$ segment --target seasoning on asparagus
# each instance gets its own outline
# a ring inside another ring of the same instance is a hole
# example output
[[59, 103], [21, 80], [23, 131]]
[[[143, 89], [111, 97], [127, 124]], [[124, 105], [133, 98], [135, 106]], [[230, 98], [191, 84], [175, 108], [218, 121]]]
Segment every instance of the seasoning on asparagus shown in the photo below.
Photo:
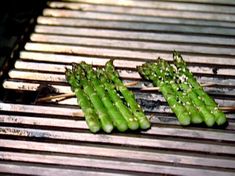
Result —
[[153, 69], [153, 64], [149, 63], [147, 63], [137, 68], [139, 72], [145, 79], [152, 81], [154, 85], [159, 87], [161, 92], [168, 103], [173, 112], [175, 113], [181, 125], [189, 125], [190, 123], [190, 117], [184, 106], [181, 105], [178, 101], [178, 99], [174, 91], [171, 86], [169, 81], [165, 80], [163, 74], [163, 70], [161, 70], [157, 67], [154, 67]]
[[115, 89], [115, 87], [110, 81], [104, 71], [100, 69], [97, 70], [98, 76], [101, 82], [104, 86], [105, 88], [108, 92], [109, 96], [114, 103], [114, 104], [126, 120], [128, 125], [129, 129], [134, 130], [138, 129], [139, 128], [139, 124], [138, 120], [131, 112], [123, 102], [118, 93]]
[[[197, 97], [204, 102], [206, 109], [213, 115], [217, 124], [217, 125], [221, 125], [225, 123], [226, 123], [227, 120], [225, 114], [218, 108], [218, 104], [205, 92], [202, 86], [198, 83], [196, 79], [193, 75], [191, 71], [187, 68], [187, 64], [186, 63], [178, 52], [174, 51], [173, 54], [173, 56], [174, 62], [176, 66], [180, 73], [186, 77], [188, 82], [192, 87], [192, 89], [195, 93], [196, 95], [193, 96]], [[206, 120], [205, 118], [206, 121], [207, 119], [209, 117], [205, 116]], [[210, 123], [208, 126], [212, 126]]]
[[83, 87], [84, 92], [88, 95], [100, 120], [102, 128], [106, 133], [108, 133], [112, 132], [113, 128], [113, 124], [112, 121], [109, 116], [107, 110], [101, 100], [97, 93], [94, 89], [89, 80], [86, 79], [85, 74], [83, 70], [79, 64], [73, 64], [72, 67], [74, 73], [76, 78], [80, 83]]
[[72, 91], [75, 92], [77, 99], [79, 105], [84, 113], [86, 122], [88, 126], [90, 131], [94, 133], [98, 132], [101, 128], [101, 125], [97, 115], [94, 109], [94, 108], [86, 94], [85, 94], [81, 88], [81, 86], [76, 79], [72, 71], [73, 70], [67, 69], [66, 70], [65, 75], [66, 73], [66, 78], [71, 87]]
[[87, 79], [90, 81], [93, 86], [94, 89], [97, 93], [99, 97], [103, 103], [108, 113], [112, 120], [115, 127], [121, 132], [123, 132], [127, 130], [129, 128], [125, 119], [118, 109], [114, 105], [104, 87], [104, 86], [97, 77], [97, 75], [94, 71], [91, 65], [86, 64], [85, 62], [81, 62], [80, 65], [84, 70], [86, 74]]
[[164, 74], [165, 80], [168, 80], [178, 99], [188, 112], [188, 113], [191, 118], [191, 122], [195, 124], [199, 124], [202, 123], [203, 119], [198, 110], [190, 99], [187, 93], [183, 92], [179, 85], [176, 81], [177, 81], [176, 75], [174, 71], [174, 68], [166, 61], [162, 59], [158, 59], [158, 64], [153, 64], [153, 68], [154, 70], [158, 69], [156, 67], [160, 68]]
[[182, 74], [177, 73], [178, 79], [178, 83], [180, 87], [188, 96], [191, 100], [194, 105], [198, 110], [202, 116], [204, 121], [206, 125], [210, 127], [214, 125], [215, 121], [214, 116], [207, 108], [201, 99], [197, 96], [196, 92], [192, 89], [192, 87], [188, 82], [186, 78], [185, 80], [185, 75], [180, 75]]
[[149, 120], [148, 119], [145, 115], [142, 109], [138, 103], [136, 101], [134, 94], [126, 88], [126, 87], [123, 83], [119, 78], [119, 75], [115, 68], [113, 64], [113, 60], [111, 60], [107, 62], [105, 66], [105, 70], [107, 75], [112, 81], [114, 83], [117, 90], [120, 91], [135, 117], [138, 119], [140, 126], [141, 129], [146, 129], [150, 128], [151, 125]]

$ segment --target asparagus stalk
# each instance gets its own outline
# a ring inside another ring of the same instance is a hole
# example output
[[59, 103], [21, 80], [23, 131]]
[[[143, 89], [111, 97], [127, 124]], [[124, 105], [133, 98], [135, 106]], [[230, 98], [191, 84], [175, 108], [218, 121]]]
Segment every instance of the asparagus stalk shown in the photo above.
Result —
[[180, 54], [176, 52], [174, 52], [173, 55], [175, 64], [180, 72], [185, 75], [188, 81], [196, 95], [194, 95], [195, 97], [197, 96], [204, 104], [207, 110], [211, 114], [214, 116], [214, 119], [217, 124], [217, 125], [221, 125], [225, 123], [227, 120], [225, 115], [220, 109], [219, 111], [218, 105], [203, 89], [203, 87], [198, 83], [196, 79], [187, 67], [186, 63], [185, 62]]
[[130, 108], [135, 117], [138, 119], [140, 126], [141, 129], [146, 129], [150, 128], [151, 125], [149, 120], [148, 119], [145, 115], [142, 109], [138, 103], [136, 101], [134, 94], [126, 88], [126, 87], [123, 83], [119, 78], [119, 74], [118, 73], [115, 69], [113, 64], [113, 60], [111, 60], [107, 62], [105, 66], [106, 73], [110, 80], [112, 80], [115, 85], [116, 89], [121, 92], [126, 102]]
[[168, 103], [173, 112], [175, 113], [181, 125], [189, 125], [190, 123], [190, 117], [184, 106], [181, 105], [178, 101], [178, 99], [174, 91], [171, 86], [169, 81], [164, 80], [164, 77], [162, 71], [164, 70], [161, 70], [157, 67], [152, 67], [153, 64], [147, 63], [137, 68], [139, 72], [145, 79], [152, 81], [154, 85], [154, 86], [158, 86], [164, 97]]
[[198, 83], [196, 79], [192, 73], [187, 67], [187, 65], [185, 61], [184, 61], [182, 57], [178, 52], [174, 51], [173, 56], [175, 64], [182, 74], [186, 75], [188, 81], [191, 85], [193, 89], [197, 95], [204, 103], [209, 111], [214, 115], [215, 119], [217, 125], [221, 125], [225, 123], [226, 123], [227, 120], [225, 114], [218, 108], [218, 104], [214, 101], [214, 99], [209, 96], [204, 90], [202, 86]]
[[[162, 69], [164, 74], [165, 74], [165, 81], [167, 78], [172, 87], [172, 88], [177, 96], [179, 100], [186, 109], [188, 112], [191, 118], [191, 122], [195, 124], [197, 124], [202, 123], [203, 119], [203, 118], [200, 114], [196, 107], [193, 104], [190, 99], [187, 95], [186, 93], [182, 92], [179, 86], [176, 82], [175, 79], [175, 75], [173, 67], [167, 62], [162, 59], [159, 59], [158, 62], [158, 67]], [[157, 67], [154, 63], [153, 67]]]
[[125, 119], [118, 109], [114, 106], [113, 102], [111, 102], [110, 98], [105, 89], [103, 84], [101, 84], [100, 80], [97, 79], [97, 75], [94, 71], [92, 67], [84, 62], [79, 63], [84, 70], [89, 81], [90, 81], [98, 95], [102, 101], [108, 113], [112, 120], [114, 125], [119, 131], [123, 132], [127, 130], [129, 128]]
[[72, 68], [76, 78], [80, 83], [83, 87], [84, 92], [87, 94], [91, 101], [94, 107], [94, 108], [98, 115], [99, 119], [101, 123], [102, 128], [106, 133], [110, 133], [113, 129], [113, 127], [112, 120], [111, 120], [105, 107], [100, 98], [92, 86], [89, 80], [86, 79], [85, 74], [81, 67], [78, 65], [73, 63]]
[[91, 103], [87, 96], [82, 90], [80, 85], [77, 81], [72, 71], [73, 70], [66, 69], [65, 75], [66, 73], [66, 78], [68, 82], [71, 86], [73, 93], [74, 91], [77, 98], [78, 104], [79, 104], [81, 108], [84, 113], [86, 122], [91, 132], [95, 133], [99, 131], [101, 127], [101, 125], [97, 115], [94, 109], [94, 108]]
[[100, 69], [97, 70], [99, 77], [99, 78], [101, 82], [104, 86], [108, 92], [109, 96], [114, 103], [117, 108], [126, 120], [128, 125], [129, 129], [134, 130], [138, 129], [139, 128], [139, 124], [138, 120], [131, 112], [123, 102], [122, 100], [115, 89], [115, 86], [112, 84], [111, 84], [104, 71]]

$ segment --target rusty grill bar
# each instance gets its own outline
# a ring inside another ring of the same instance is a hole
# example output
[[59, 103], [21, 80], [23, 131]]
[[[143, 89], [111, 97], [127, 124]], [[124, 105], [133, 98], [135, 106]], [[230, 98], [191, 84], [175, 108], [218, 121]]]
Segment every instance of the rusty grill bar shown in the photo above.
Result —
[[[30, 92], [35, 92], [40, 85], [45, 83], [50, 84], [57, 89], [59, 93], [70, 93], [71, 91], [64, 77], [65, 66], [69, 67], [72, 62], [85, 61], [96, 66], [103, 66], [111, 57], [116, 59], [114, 63], [124, 81], [139, 80], [138, 87], [151, 83], [142, 81], [135, 69], [136, 66], [160, 56], [171, 61], [172, 50], [176, 49], [182, 53], [190, 68], [201, 83], [213, 82], [217, 84], [205, 90], [222, 106], [235, 106], [235, 28], [235, 2], [228, 0], [223, 1], [215, 0], [191, 0], [187, 2], [182, 0], [167, 1], [141, 0], [99, 0], [77, 0], [75, 1], [49, 1], [42, 15], [38, 17], [34, 31], [16, 61], [14, 67], [9, 71], [8, 78], [3, 82], [4, 92], [19, 92], [24, 95]], [[66, 99], [57, 103], [32, 104], [32, 103], [10, 101], [6, 102], [0, 102], [0, 149], [0, 173], [4, 174], [25, 175], [121, 175], [153, 175], [157, 174], [172, 175], [235, 175], [235, 115], [231, 112], [227, 112], [229, 124], [225, 129], [211, 129], [203, 127], [181, 127], [159, 92], [144, 92], [134, 88], [137, 99], [143, 107], [147, 115], [151, 117], [152, 127], [149, 131], [121, 133], [115, 132], [111, 134], [91, 134], [86, 126], [81, 109], [77, 105], [75, 98]]]

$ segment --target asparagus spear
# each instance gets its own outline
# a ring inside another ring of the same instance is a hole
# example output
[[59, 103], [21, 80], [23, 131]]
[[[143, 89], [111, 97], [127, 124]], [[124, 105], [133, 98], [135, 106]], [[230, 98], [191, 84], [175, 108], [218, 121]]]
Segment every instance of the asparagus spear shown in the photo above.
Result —
[[[174, 70], [172, 66], [167, 62], [162, 59], [159, 59], [158, 62], [158, 67], [163, 70], [163, 72], [165, 75], [165, 80], [168, 78], [169, 81], [180, 102], [182, 102], [183, 106], [185, 107], [189, 114], [191, 118], [192, 123], [197, 124], [202, 123], [203, 119], [200, 114], [199, 112], [193, 104], [190, 99], [187, 95], [186, 93], [182, 92], [178, 84], [176, 83]], [[153, 67], [157, 67], [154, 63]]]
[[140, 126], [141, 129], [146, 129], [150, 128], [151, 125], [149, 120], [148, 119], [145, 115], [142, 109], [138, 103], [136, 102], [134, 94], [126, 88], [126, 87], [123, 83], [119, 78], [119, 74], [118, 73], [115, 69], [113, 64], [113, 60], [111, 60], [106, 63], [105, 68], [107, 76], [112, 80], [115, 85], [116, 89], [121, 92], [126, 102], [130, 108], [135, 117], [138, 119]]
[[99, 77], [99, 78], [101, 82], [104, 86], [108, 92], [109, 96], [114, 103], [117, 108], [121, 113], [126, 120], [129, 128], [132, 130], [135, 130], [139, 128], [139, 124], [138, 119], [134, 116], [123, 102], [122, 100], [115, 89], [115, 87], [114, 85], [110, 83], [110, 81], [107, 77], [103, 70], [99, 69], [97, 70]]
[[94, 89], [91, 85], [90, 81], [87, 80], [84, 72], [80, 66], [76, 64], [73, 64], [72, 67], [74, 73], [76, 78], [80, 83], [83, 87], [84, 92], [87, 94], [91, 101], [97, 113], [101, 123], [102, 128], [106, 133], [110, 133], [113, 129], [113, 126], [112, 121], [109, 116], [107, 111], [95, 90]]
[[108, 113], [112, 120], [114, 125], [119, 131], [123, 132], [127, 130], [128, 128], [127, 123], [125, 119], [120, 112], [114, 105], [113, 102], [111, 102], [110, 98], [107, 93], [103, 85], [104, 84], [101, 84], [100, 80], [97, 79], [97, 76], [92, 67], [84, 62], [79, 63], [86, 73], [86, 75], [88, 79], [91, 83], [102, 101]]
[[65, 71], [67, 81], [68, 81], [71, 86], [73, 92], [75, 92], [77, 99], [78, 103], [83, 111], [84, 113], [86, 122], [91, 132], [95, 133], [99, 131], [101, 127], [101, 125], [97, 115], [91, 103], [86, 94], [82, 91], [81, 86], [77, 81], [73, 73], [72, 74], [72, 70], [66, 69], [66, 73]]
[[197, 97], [196, 96], [203, 101], [207, 110], [213, 115], [217, 124], [217, 125], [221, 125], [225, 123], [227, 120], [225, 115], [220, 109], [219, 111], [218, 105], [203, 89], [203, 87], [198, 83], [196, 79], [193, 75], [191, 71], [187, 68], [186, 62], [184, 61], [182, 57], [179, 53], [175, 51], [173, 54], [173, 56], [175, 64], [180, 72], [186, 76], [188, 81], [196, 95], [193, 96]]
[[200, 97], [210, 112], [214, 115], [217, 125], [221, 125], [225, 123], [227, 120], [225, 115], [220, 109], [219, 111], [218, 105], [203, 89], [203, 87], [198, 83], [196, 79], [193, 75], [191, 71], [187, 68], [186, 62], [184, 61], [182, 57], [178, 52], [174, 52], [173, 55], [176, 65], [180, 70], [182, 72], [187, 76], [188, 80], [188, 81], [191, 85], [198, 96], [199, 97]]
[[163, 70], [160, 70], [159, 67], [153, 67], [154, 64], [147, 63], [137, 68], [139, 72], [145, 79], [152, 81], [154, 85], [154, 86], [158, 86], [164, 97], [168, 103], [173, 112], [175, 113], [181, 125], [189, 125], [190, 123], [190, 117], [188, 113], [184, 107], [178, 101], [178, 99], [175, 93], [170, 84], [170, 82], [164, 79]]

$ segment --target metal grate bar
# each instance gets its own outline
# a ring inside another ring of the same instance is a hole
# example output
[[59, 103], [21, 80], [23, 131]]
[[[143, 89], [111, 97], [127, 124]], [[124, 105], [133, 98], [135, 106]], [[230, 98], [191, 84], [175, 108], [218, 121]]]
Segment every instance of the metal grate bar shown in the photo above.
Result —
[[[218, 47], [210, 46], [199, 46], [195, 47], [195, 45], [191, 45], [191, 47], [189, 44], [185, 45], [181, 44], [182, 45], [176, 44], [163, 43], [157, 42], [159, 43], [153, 42], [131, 41], [126, 41], [114, 39], [107, 39], [93, 38], [69, 36], [50, 35], [42, 34], [33, 34], [30, 39], [34, 42], [41, 43], [64, 44], [69, 45], [92, 46], [99, 47], [128, 49], [131, 50], [148, 51], [153, 52], [157, 50], [158, 51], [168, 51], [171, 49], [169, 48], [174, 48], [178, 51], [185, 52], [203, 54], [217, 54], [218, 52]], [[219, 46], [220, 51], [220, 55], [235, 55], [235, 53], [232, 46], [230, 49], [228, 46], [224, 47]]]
[[[32, 154], [26, 154], [11, 152], [5, 152], [4, 155], [5, 158], [14, 160], [18, 160], [26, 162], [39, 163], [43, 162], [48, 164], [55, 163], [63, 165], [63, 164], [67, 164], [71, 166], [77, 166], [98, 168], [107, 169], [116, 169], [122, 171], [146, 172], [144, 173], [148, 174], [149, 172], [154, 173], [160, 173], [162, 174], [168, 171], [172, 174], [182, 175], [186, 175], [190, 174], [193, 175], [197, 175], [199, 172], [200, 174], [213, 175], [217, 174], [224, 175], [228, 175], [233, 173], [231, 172], [223, 172], [219, 170], [215, 171], [207, 170], [200, 169], [202, 170], [192, 168], [182, 167], [175, 167], [174, 172], [173, 171], [174, 166], [164, 166], [155, 164], [145, 163], [129, 162], [109, 160], [99, 159], [92, 159], [79, 157], [73, 157], [59, 156]], [[122, 165], [122, 167], [119, 166]]]
[[[24, 163], [24, 165], [20, 164], [19, 165], [15, 163], [6, 163], [6, 165], [4, 162], [0, 163], [0, 172], [6, 175], [7, 174], [14, 174], [14, 176], [21, 175], [28, 175], [51, 176], [53, 175], [62, 176], [69, 174], [67, 175], [74, 176], [80, 175], [82, 176], [86, 175], [91, 176], [110, 176], [112, 175], [117, 176], [120, 174], [110, 173], [104, 172], [96, 170], [95, 171], [91, 171], [79, 169], [69, 168], [61, 168], [61, 165], [57, 166], [48, 165], [44, 164], [45, 165], [39, 164], [28, 164]], [[122, 173], [122, 175], [129, 175], [131, 174], [126, 174]]]
[[[85, 56], [82, 56], [82, 53], [78, 53], [78, 56], [69, 55], [69, 53], [62, 53], [58, 54], [54, 53], [41, 53], [30, 51], [22, 51], [19, 58], [24, 59], [36, 61], [50, 62], [65, 63], [70, 63], [78, 61], [82, 61], [87, 60], [89, 63], [94, 62], [95, 66], [96, 65], [102, 61], [104, 66], [105, 62], [109, 60], [108, 58], [112, 58], [112, 56], [104, 57], [97, 55], [95, 58], [94, 54], [90, 55], [86, 54], [90, 57]], [[234, 60], [231, 56], [231, 58], [220, 56], [190, 55], [186, 53], [184, 57], [187, 62], [200, 63], [202, 67], [203, 65], [201, 64], [212, 64], [216, 66], [217, 65], [226, 67], [235, 65]], [[172, 58], [171, 54], [169, 54], [158, 52], [159, 55], [155, 54], [156, 55], [152, 55], [153, 58], [150, 57], [145, 59], [144, 58], [140, 58], [140, 56], [133, 53], [133, 58], [132, 55], [128, 56], [129, 55], [123, 56], [119, 55], [114, 58], [119, 59], [121, 59], [121, 62], [117, 61], [114, 61], [118, 63], [117, 65], [123, 65], [127, 68], [133, 68], [133, 66], [127, 65], [125, 65], [127, 61], [127, 63], [131, 61], [136, 62], [143, 62], [147, 60], [152, 61], [156, 59], [157, 56], [162, 57], [169, 61], [173, 59]], [[221, 68], [219, 67], [214, 67], [216, 68], [216, 70]], [[131, 59], [134, 58], [135, 56], [135, 59]], [[128, 57], [129, 61], [127, 59]]]
[[[76, 58], [69, 63], [67, 64], [59, 63], [59, 61], [56, 63], [49, 63], [51, 64], [45, 63], [51, 60], [50, 59], [46, 60], [45, 59], [47, 59], [46, 55], [44, 58], [45, 61], [44, 63], [36, 62], [29, 61], [24, 59], [16, 61], [15, 66], [15, 68], [25, 70], [31, 70], [46, 71], [50, 70], [51, 72], [58, 73], [64, 73], [65, 69], [65, 67], [71, 67], [70, 64], [77, 61]], [[214, 70], [215, 67], [211, 66], [189, 66], [188, 68], [195, 74], [201, 75], [205, 75], [210, 76], [215, 74], [213, 70]], [[142, 65], [145, 62], [137, 61], [133, 61], [115, 60], [114, 63], [116, 67], [123, 69], [134, 69], [138, 66]], [[231, 67], [219, 67], [217, 70], [216, 77], [223, 76], [230, 76], [235, 74], [235, 70]], [[85, 61], [96, 66], [104, 66], [104, 64], [109, 60], [107, 59], [99, 59], [95, 63], [94, 59], [89, 60], [91, 61], [84, 59], [79, 60], [81, 61]], [[139, 78], [137, 79], [141, 78], [133, 73], [126, 73], [125, 70], [119, 72], [123, 78], [132, 76], [131, 77], [136, 79]], [[130, 64], [126, 66], [124, 64]]]
[[[98, 2], [93, 0], [75, 0], [77, 1], [71, 0], [70, 3], [56, 2], [52, 2], [48, 3], [50, 7], [57, 8], [62, 6], [63, 7], [67, 7], [76, 8], [83, 7], [83, 5], [87, 5], [85, 7], [93, 5], [97, 8], [101, 8], [104, 5], [109, 6], [113, 6], [122, 8], [127, 7], [134, 7], [133, 10], [137, 8], [141, 8], [160, 9], [179, 10], [194, 11], [214, 12], [229, 13], [234, 13], [234, 8], [229, 6], [229, 4], [233, 5], [233, 2], [228, 0], [226, 6], [219, 5], [221, 6], [216, 5], [212, 5], [216, 2], [213, 0], [211, 2], [214, 3], [209, 5], [205, 4], [209, 2], [199, 0], [200, 4], [198, 4], [184, 3], [186, 2], [181, 0], [177, 2], [173, 2], [167, 1], [169, 2], [163, 1], [137, 1], [128, 0], [124, 2], [125, 1], [113, 1], [103, 0]], [[109, 10], [106, 8], [102, 9], [105, 10]], [[126, 11], [122, 11], [123, 14]], [[78, 2], [80, 3], [75, 3]]]
[[[133, 13], [127, 12], [129, 13], [125, 13], [126, 8], [122, 9], [116, 8], [112, 8], [107, 11], [99, 11], [95, 10], [89, 11], [91, 9], [86, 9], [87, 13], [82, 13], [81, 11], [54, 9], [45, 9], [43, 13], [44, 15], [45, 16], [62, 17], [77, 18], [94, 19], [94, 18], [102, 20], [108, 20], [127, 21], [152, 23], [156, 22], [161, 23], [178, 24], [191, 25], [196, 25], [200, 22], [200, 25], [210, 26], [231, 27], [235, 24], [233, 24], [226, 22], [226, 19], [231, 19], [229, 20], [233, 21], [231, 15], [216, 13], [217, 14], [203, 13], [203, 15], [200, 13], [191, 14], [193, 13], [175, 11], [160, 10], [154, 11], [156, 13], [152, 14], [149, 14], [149, 9], [147, 13], [148, 14], [144, 14], [145, 9], [144, 9], [137, 11], [132, 10]], [[215, 22], [214, 20], [220, 20], [220, 22]], [[122, 14], [119, 14], [121, 10]], [[213, 21], [205, 21], [207, 20], [211, 20]], [[112, 9], [112, 12], [109, 11]], [[107, 13], [109, 13], [108, 17]]]
[[159, 42], [163, 43], [164, 42], [170, 42], [184, 44], [207, 44], [211, 44], [214, 46], [223, 45], [227, 46], [235, 44], [235, 42], [233, 38], [222, 37], [216, 36], [211, 36], [191, 35], [168, 33], [170, 34], [160, 33], [149, 32], [143, 31], [145, 32], [127, 31], [123, 31], [107, 29], [102, 29], [82, 28], [54, 26], [36, 25], [35, 30], [35, 32], [43, 34], [53, 34], [69, 36], [93, 37], [102, 38], [109, 38], [114, 39], [129, 40], [142, 41]]
[[83, 19], [66, 18], [62, 17], [58, 18], [54, 17], [48, 17], [42, 16], [37, 19], [39, 24], [48, 25], [54, 25], [84, 27], [98, 28], [105, 29], [127, 30], [141, 31], [156, 32], [176, 33], [196, 34], [211, 35], [211, 34], [225, 36], [234, 36], [234, 32], [235, 30], [233, 28], [229, 28], [221, 27], [219, 28], [211, 27], [203, 26], [205, 27], [199, 26], [187, 25], [165, 24], [160, 24], [162, 23], [157, 24], [151, 23], [152, 24], [147, 24], [143, 22], [136, 22], [114, 21], [103, 20], [93, 19], [89, 19], [91, 20]]

